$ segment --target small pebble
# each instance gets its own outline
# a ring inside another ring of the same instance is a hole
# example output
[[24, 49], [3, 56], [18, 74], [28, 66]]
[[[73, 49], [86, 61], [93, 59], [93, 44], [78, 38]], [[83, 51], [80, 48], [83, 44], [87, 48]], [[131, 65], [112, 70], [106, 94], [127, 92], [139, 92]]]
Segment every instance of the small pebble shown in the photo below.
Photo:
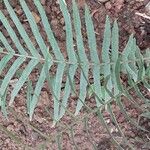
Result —
[[41, 0], [41, 4], [44, 5], [46, 4], [46, 0]]
[[110, 8], [112, 7], [110, 2], [106, 2], [105, 4], [105, 8], [108, 10], [112, 9]]

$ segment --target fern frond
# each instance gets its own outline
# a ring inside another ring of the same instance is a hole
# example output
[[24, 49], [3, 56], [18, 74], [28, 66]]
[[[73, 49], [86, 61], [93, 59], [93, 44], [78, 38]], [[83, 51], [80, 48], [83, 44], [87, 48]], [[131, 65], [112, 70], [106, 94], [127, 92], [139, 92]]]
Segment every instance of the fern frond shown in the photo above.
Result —
[[[43, 24], [50, 43], [52, 47], [52, 51], [54, 52], [55, 58], [53, 58], [48, 49], [40, 33], [37, 25], [32, 14], [24, 0], [20, 1], [20, 3], [29, 23], [34, 36], [39, 46], [44, 58], [39, 58], [40, 56], [39, 52], [35, 48], [29, 37], [18, 18], [10, 4], [8, 0], [5, 0], [4, 2], [9, 13], [20, 34], [22, 38], [25, 42], [32, 56], [27, 53], [20, 43], [15, 33], [4, 15], [0, 11], [0, 19], [7, 30], [15, 45], [20, 54], [15, 54], [14, 51], [8, 43], [7, 40], [1, 32], [0, 33], [1, 41], [4, 46], [8, 52], [5, 57], [1, 61], [1, 72], [7, 63], [14, 55], [19, 57], [14, 63], [8, 72], [4, 80], [7, 83], [2, 91], [3, 95], [5, 90], [8, 85], [10, 80], [14, 75], [16, 71], [24, 61], [27, 58], [31, 59], [27, 66], [23, 72], [12, 92], [10, 104], [11, 104], [21, 88], [26, 81], [29, 75], [38, 63], [40, 63], [40, 59], [44, 61], [46, 60], [50, 63], [49, 70], [53, 64], [53, 63], [57, 63], [57, 68], [56, 75], [53, 88], [54, 92], [57, 96], [58, 100], [60, 99], [61, 87], [62, 80], [66, 66], [69, 66], [68, 73], [70, 77], [72, 83], [78, 66], [81, 72], [80, 81], [80, 85], [79, 98], [77, 103], [76, 112], [77, 115], [83, 105], [86, 95], [86, 89], [88, 84], [88, 75], [91, 62], [94, 81], [94, 88], [95, 96], [97, 103], [98, 108], [103, 102], [102, 89], [100, 74], [104, 74], [104, 79], [111, 75], [107, 83], [106, 87], [111, 93], [114, 87], [114, 93], [116, 96], [119, 92], [123, 92], [123, 88], [119, 80], [122, 69], [122, 64], [118, 65], [122, 61], [126, 61], [123, 65], [124, 70], [130, 74], [132, 79], [137, 80], [137, 76], [141, 76], [141, 70], [139, 61], [137, 61], [138, 69], [136, 65], [136, 59], [140, 59], [141, 62], [143, 62], [140, 51], [136, 45], [136, 42], [132, 34], [121, 56], [119, 56], [119, 44], [118, 27], [116, 21], [115, 21], [111, 32], [110, 22], [108, 16], [106, 18], [106, 22], [105, 27], [103, 44], [102, 49], [102, 65], [100, 62], [97, 52], [97, 48], [96, 41], [93, 24], [88, 7], [85, 7], [85, 20], [88, 39], [88, 42], [90, 53], [91, 60], [88, 60], [85, 52], [83, 40], [81, 30], [81, 22], [80, 18], [79, 11], [74, 0], [73, 3], [73, 22], [75, 30], [76, 35], [77, 49], [77, 53], [75, 53], [74, 48], [73, 35], [72, 31], [71, 18], [66, 5], [64, 1], [59, 1], [61, 10], [65, 20], [66, 32], [66, 44], [69, 61], [67, 62], [64, 58], [62, 53], [54, 36], [50, 25], [47, 18], [44, 10], [42, 6], [39, 1], [34, 1], [36, 7], [39, 12]], [[65, 93], [62, 102], [63, 106], [67, 107], [68, 98], [71, 93], [71, 86], [69, 82], [69, 76], [66, 81], [64, 93]], [[44, 66], [43, 66], [39, 80], [35, 89], [35, 95], [39, 95], [42, 87], [46, 79], [46, 75], [43, 75], [44, 71]], [[62, 117], [65, 111], [58, 103], [55, 99], [55, 105], [54, 109], [56, 118], [58, 119], [59, 113], [59, 107], [60, 109], [60, 118]], [[105, 100], [108, 100], [110, 97], [105, 90]], [[13, 74], [8, 73], [13, 69]], [[4, 83], [1, 84], [2, 88], [4, 87]], [[116, 58], [121, 57], [121, 60]], [[37, 101], [36, 101], [34, 105], [36, 105]], [[34, 106], [32, 109], [36, 108]], [[139, 72], [139, 75], [136, 73]], [[127, 62], [131, 61], [131, 63]]]
[[[79, 10], [74, 0], [72, 1], [73, 17], [73, 22], [71, 19], [71, 15], [64, 0], [59, 0], [60, 9], [65, 21], [66, 45], [67, 58], [64, 57], [62, 52], [54, 35], [43, 7], [39, 0], [34, 0], [34, 3], [38, 11], [50, 46], [44, 40], [40, 32], [32, 13], [24, 0], [20, 0], [20, 4], [25, 15], [37, 44], [39, 48], [37, 49], [17, 16], [9, 1], [10, 0], [4, 0], [4, 3], [11, 18], [26, 46], [26, 48], [21, 44], [16, 34], [5, 15], [0, 10], [0, 20], [7, 31], [16, 48], [15, 51], [8, 42], [1, 30], [0, 35], [0, 41], [3, 46], [0, 51], [2, 55], [0, 62], [0, 75], [4, 72], [6, 73], [0, 85], [0, 105], [5, 116], [7, 116], [6, 105], [7, 88], [11, 80], [24, 62], [27, 61], [27, 65], [23, 70], [11, 93], [11, 98], [9, 102], [9, 106], [13, 103], [20, 90], [26, 82], [28, 86], [27, 97], [27, 111], [31, 120], [32, 120], [35, 108], [36, 108], [40, 94], [45, 82], [48, 82], [53, 98], [54, 104], [53, 121], [54, 125], [64, 116], [65, 112], [72, 114], [68, 110], [69, 97], [73, 92], [78, 96], [76, 109], [75, 110], [75, 115], [78, 115], [84, 105], [92, 113], [97, 113], [99, 118], [108, 131], [111, 137], [112, 136], [103, 116], [101, 109], [107, 105], [107, 111], [109, 112], [112, 119], [116, 125], [121, 135], [127, 141], [111, 108], [111, 102], [116, 100], [116, 103], [119, 107], [122, 113], [131, 124], [143, 130], [146, 130], [138, 125], [136, 121], [129, 116], [122, 101], [121, 97], [124, 96], [136, 107], [143, 111], [145, 116], [149, 114], [149, 110], [139, 106], [136, 101], [130, 93], [129, 90], [133, 89], [138, 97], [143, 100], [143, 104], [149, 104], [149, 100], [141, 93], [139, 86], [140, 82], [148, 90], [150, 90], [150, 85], [149, 81], [150, 77], [150, 49], [147, 49], [145, 56], [142, 54], [139, 48], [136, 44], [135, 38], [131, 35], [123, 51], [124, 52], [119, 52], [119, 31], [117, 21], [114, 22], [111, 30], [110, 18], [107, 15], [106, 19], [103, 42], [102, 44], [101, 57], [99, 57], [95, 34], [94, 27], [89, 8], [85, 4], [85, 22], [88, 41], [88, 46], [90, 58], [87, 57], [83, 40], [82, 32], [82, 28]], [[88, 88], [91, 90], [96, 102], [97, 109], [93, 111], [90, 107], [85, 104]], [[34, 88], [29, 81], [29, 77], [32, 72], [40, 63], [41, 66], [39, 76]], [[77, 91], [74, 85], [74, 78], [78, 70], [80, 73], [80, 79], [79, 88]], [[124, 86], [122, 83], [121, 74], [125, 74], [128, 78], [129, 88]], [[55, 64], [56, 72], [55, 77], [52, 77], [50, 71]], [[7, 72], [4, 71], [11, 59], [14, 59], [13, 63], [7, 70]], [[89, 78], [90, 70], [92, 71], [93, 83], [89, 84]], [[62, 82], [65, 75], [66, 79], [64, 88], [62, 91]], [[112, 137], [114, 142], [122, 149], [116, 140]], [[75, 30], [75, 42], [73, 39], [73, 33]], [[32, 88], [33, 95], [29, 92]], [[74, 133], [71, 131], [72, 137]], [[77, 48], [74, 47], [75, 43]]]

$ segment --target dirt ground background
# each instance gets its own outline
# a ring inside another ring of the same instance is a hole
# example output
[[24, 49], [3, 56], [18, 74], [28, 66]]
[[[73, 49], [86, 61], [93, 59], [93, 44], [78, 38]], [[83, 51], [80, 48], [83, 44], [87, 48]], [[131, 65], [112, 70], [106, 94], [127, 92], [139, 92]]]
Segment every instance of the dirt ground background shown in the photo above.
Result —
[[[50, 114], [53, 109], [53, 104], [51, 95], [48, 90], [46, 83], [42, 90], [37, 108], [36, 108], [33, 121], [29, 122], [25, 104], [26, 98], [26, 87], [22, 88], [14, 103], [13, 107], [9, 111], [9, 120], [4, 119], [0, 111], [0, 150], [15, 150], [32, 149], [36, 149], [53, 150], [57, 149], [57, 143], [54, 139], [58, 139], [61, 130], [62, 139], [61, 144], [63, 150], [80, 149], [85, 150], [89, 150], [93, 149], [93, 142], [98, 150], [115, 150], [116, 148], [112, 143], [110, 137], [100, 123], [95, 114], [89, 115], [88, 119], [84, 118], [85, 113], [81, 112], [78, 123], [76, 122], [67, 115], [64, 116], [60, 124], [55, 127], [52, 127], [52, 118]], [[116, 19], [118, 20], [120, 35], [120, 50], [122, 50], [131, 32], [135, 35], [138, 44], [142, 51], [143, 51], [150, 46], [150, 33], [149, 29], [150, 25], [148, 21], [134, 14], [138, 12], [144, 13], [146, 4], [150, 1], [142, 0], [109, 0], [105, 3], [101, 3], [100, 0], [78, 0], [78, 7], [80, 8], [82, 24], [84, 25], [84, 3], [86, 2], [90, 8], [91, 14], [94, 24], [98, 47], [98, 51], [101, 51], [105, 19], [106, 15], [109, 15], [112, 23]], [[60, 11], [58, 2], [55, 0], [40, 0], [45, 9], [50, 23], [51, 23], [55, 36], [65, 57], [65, 39], [64, 20]], [[113, 109], [119, 124], [130, 142], [133, 144], [136, 150], [148, 150], [150, 146], [150, 139], [149, 135], [136, 129], [131, 125], [128, 122], [123, 116], [117, 106], [113, 105]], [[11, 3], [13, 7], [31, 38], [33, 43], [37, 45], [22, 10], [17, 0], [13, 0]], [[47, 38], [37, 11], [32, 0], [26, 0], [32, 13], [34, 16], [45, 41], [47, 41]], [[104, 117], [113, 135], [122, 145], [126, 149], [130, 149], [123, 143], [121, 143], [122, 139], [118, 134], [113, 124], [110, 120], [110, 116], [106, 113], [104, 113]], [[137, 119], [140, 112], [134, 108], [128, 100], [124, 99], [126, 109], [133, 118]], [[0, 8], [8, 18], [12, 27], [13, 27], [19, 37], [17, 29], [11, 20], [5, 7], [1, 2], [0, 4]], [[11, 45], [15, 48], [8, 34], [0, 21], [0, 29], [8, 40]], [[73, 112], [76, 105], [76, 97], [70, 97], [70, 101], [69, 106], [71, 111]], [[34, 86], [37, 80], [38, 74], [36, 69], [30, 76]], [[94, 109], [95, 106], [95, 102], [93, 98], [87, 100], [87, 105]], [[150, 131], [150, 125], [148, 121], [143, 121], [142, 124]], [[74, 138], [72, 138], [72, 129], [66, 129], [65, 124], [72, 125]], [[66, 0], [70, 13], [71, 11], [71, 0]], [[87, 39], [84, 26], [83, 29], [84, 42], [87, 43]], [[86, 119], [88, 120], [88, 131], [85, 125]], [[133, 93], [135, 99], [140, 102], [140, 99]], [[13, 82], [9, 88], [10, 93], [13, 86]], [[4, 73], [0, 76], [0, 80], [4, 78]], [[20, 39], [21, 44], [25, 43]], [[15, 81], [16, 76], [12, 81]], [[48, 41], [47, 44], [49, 46]]]

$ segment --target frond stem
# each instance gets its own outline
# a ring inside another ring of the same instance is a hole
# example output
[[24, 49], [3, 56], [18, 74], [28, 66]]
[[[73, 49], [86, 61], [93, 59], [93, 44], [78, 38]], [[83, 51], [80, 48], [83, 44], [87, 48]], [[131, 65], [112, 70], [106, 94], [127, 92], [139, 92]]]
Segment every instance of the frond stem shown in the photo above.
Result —
[[[16, 57], [23, 57], [27, 59], [32, 59], [39, 60], [40, 63], [42, 63], [46, 62], [46, 59], [42, 58], [39, 58], [28, 55], [23, 55], [15, 53], [12, 53], [3, 51], [1, 52], [0, 53], [7, 55], [10, 55], [11, 54]], [[65, 61], [54, 59], [49, 60], [52, 61], [55, 63], [60, 63], [64, 64], [63, 63], [71, 65], [80, 65], [80, 67], [83, 63], [85, 66], [85, 63], [81, 61], [82, 62], [77, 62], [73, 63], [75, 62]], [[107, 63], [107, 62], [102, 63], [98, 63], [88, 62], [87, 65], [91, 67], [96, 65], [103, 66], [107, 64], [109, 65], [109, 64], [111, 65], [115, 65], [116, 62], [111, 62]], [[129, 62], [127, 63], [131, 63], [141, 61], [140, 57], [139, 59], [138, 57], [137, 59], [125, 61], [121, 61], [120, 64], [123, 64]], [[146, 61], [150, 61], [150, 57], [143, 57], [143, 59], [141, 60]]]

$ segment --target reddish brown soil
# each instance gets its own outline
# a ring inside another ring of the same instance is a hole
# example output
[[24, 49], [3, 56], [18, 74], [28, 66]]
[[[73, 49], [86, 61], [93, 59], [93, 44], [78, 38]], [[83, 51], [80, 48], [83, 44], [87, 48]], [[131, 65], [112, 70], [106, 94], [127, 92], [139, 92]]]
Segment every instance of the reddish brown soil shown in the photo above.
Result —
[[[76, 149], [89, 150], [94, 149], [93, 144], [97, 150], [114, 150], [118, 148], [114, 146], [110, 137], [98, 119], [97, 114], [90, 114], [88, 118], [83, 119], [86, 111], [81, 112], [77, 122], [68, 115], [65, 115], [60, 123], [54, 127], [52, 127], [52, 118], [49, 113], [53, 111], [53, 106], [52, 97], [47, 88], [46, 83], [42, 90], [37, 108], [36, 108], [33, 121], [29, 122], [25, 104], [26, 98], [25, 94], [26, 90], [26, 87], [22, 88], [13, 105], [13, 109], [9, 109], [9, 120], [4, 119], [0, 111], [0, 149], [3, 150], [43, 149], [46, 150], [57, 149], [57, 137], [61, 133], [61, 140], [62, 149], [67, 150]], [[109, 0], [105, 3], [102, 3], [98, 0], [77, 0], [81, 13], [82, 22], [84, 26], [84, 3], [86, 2], [90, 8], [91, 13], [94, 24], [99, 53], [101, 49], [105, 19], [106, 15], [110, 16], [112, 23], [116, 18], [118, 21], [120, 32], [120, 50], [122, 50], [130, 34], [133, 33], [141, 50], [144, 50], [149, 47], [150, 40], [149, 31], [148, 29], [150, 26], [144, 23], [142, 18], [136, 15], [135, 12], [145, 12], [144, 8], [148, 1], [136, 0]], [[65, 41], [64, 20], [60, 11], [57, 1], [53, 0], [41, 0], [42, 3], [46, 11], [48, 18], [51, 23], [55, 36], [58, 41], [64, 56], [66, 56], [65, 51]], [[117, 119], [123, 131], [129, 140], [137, 150], [148, 150], [150, 146], [150, 138], [148, 134], [136, 129], [131, 125], [127, 121], [120, 112], [119, 108], [113, 104], [112, 106]], [[32, 39], [36, 46], [36, 44], [25, 17], [17, 0], [13, 0], [12, 5], [23, 24], [26, 30]], [[104, 117], [113, 135], [123, 147], [125, 149], [130, 149], [122, 141], [122, 137], [121, 137], [110, 119], [110, 117], [107, 112], [104, 112]], [[35, 16], [44, 40], [47, 41], [47, 39], [41, 22], [32, 0], [27, 0], [30, 9]], [[136, 110], [128, 100], [123, 99], [127, 110], [132, 117], [137, 119], [140, 111]], [[0, 8], [8, 18], [12, 27], [14, 28], [19, 38], [18, 31], [10, 19], [7, 11], [4, 6], [0, 2]], [[69, 105], [71, 111], [73, 112], [76, 104], [76, 97], [71, 97]], [[13, 44], [2, 24], [0, 22], [0, 29], [8, 40], [10, 44]], [[36, 69], [30, 76], [34, 86], [38, 75], [38, 71]], [[87, 100], [87, 105], [94, 109], [95, 103], [93, 98]], [[72, 139], [71, 129], [67, 128], [66, 124], [72, 125], [74, 137]], [[68, 7], [71, 13], [71, 0], [66, 0]], [[86, 44], [87, 40], [84, 27], [83, 30], [84, 41]], [[85, 127], [85, 120], [88, 119], [88, 131]], [[147, 130], [150, 130], [150, 124], [146, 121]], [[136, 100], [139, 101], [141, 100], [133, 93]], [[4, 71], [0, 78], [2, 80], [5, 74]], [[12, 88], [11, 85], [9, 91], [11, 92]], [[49, 112], [45, 111], [48, 107]], [[22, 40], [22, 44], [24, 44]], [[49, 43], [47, 43], [48, 47]]]

